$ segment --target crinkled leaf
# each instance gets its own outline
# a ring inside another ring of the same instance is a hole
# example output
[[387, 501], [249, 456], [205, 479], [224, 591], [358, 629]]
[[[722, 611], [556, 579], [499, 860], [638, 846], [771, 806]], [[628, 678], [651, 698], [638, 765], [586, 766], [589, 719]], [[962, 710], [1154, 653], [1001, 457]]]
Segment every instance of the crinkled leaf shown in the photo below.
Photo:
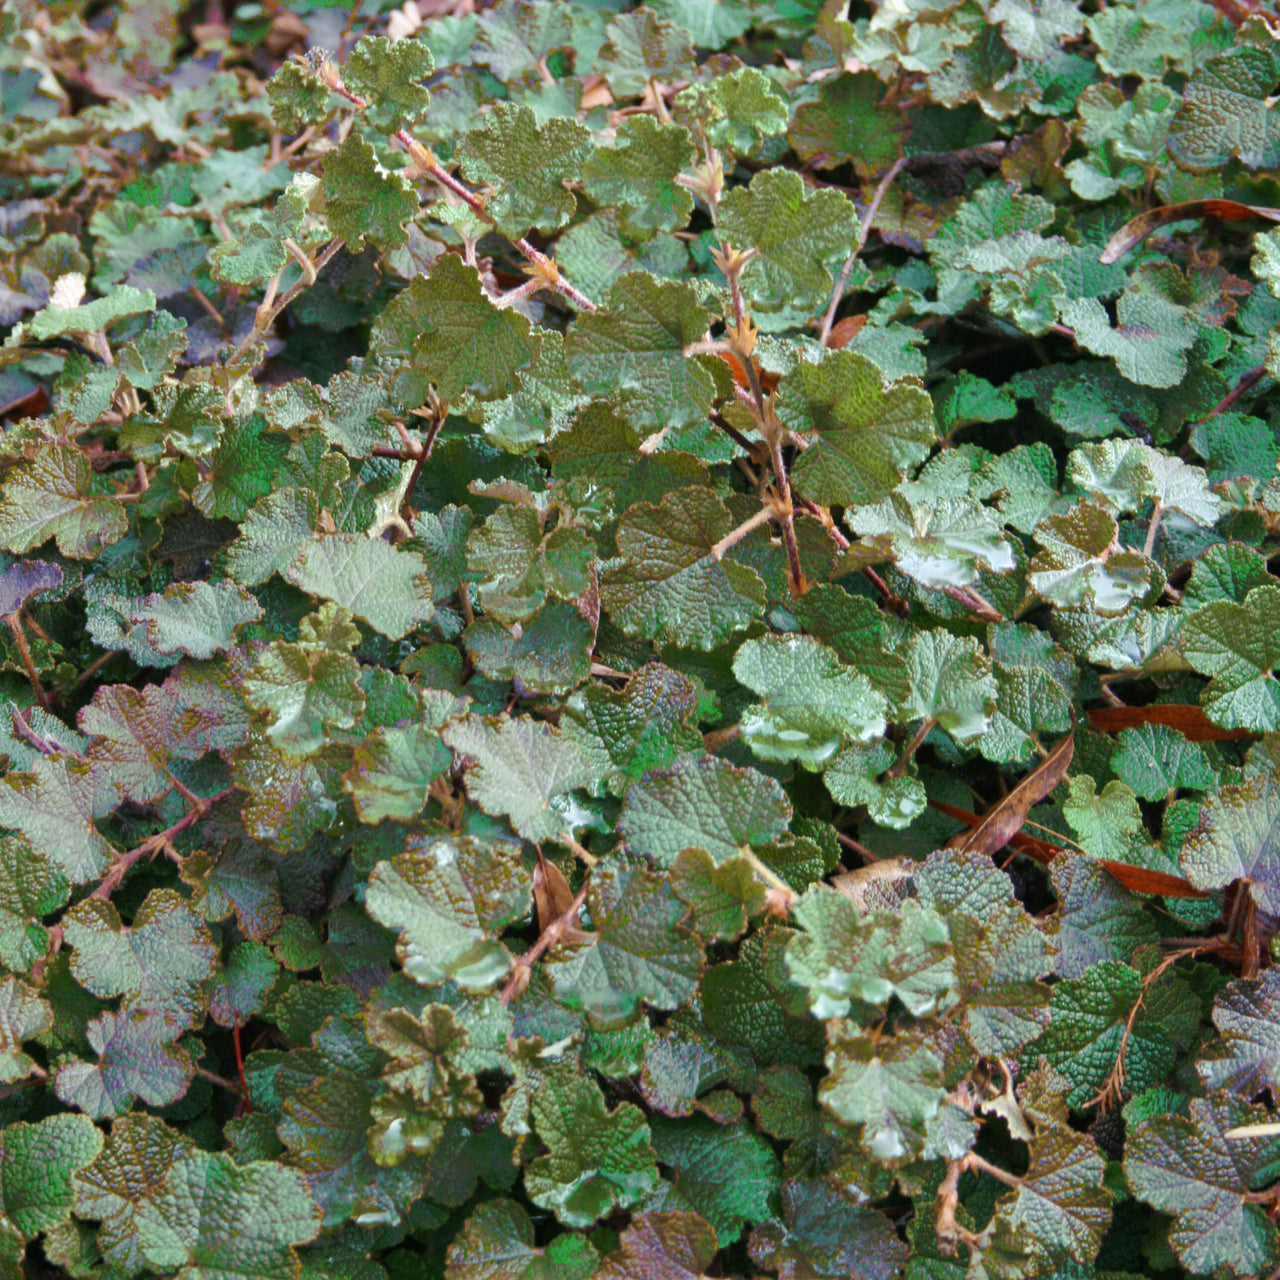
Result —
[[581, 824], [582, 812], [569, 793], [590, 783], [590, 771], [579, 749], [550, 726], [526, 717], [502, 720], [495, 725], [473, 715], [449, 725], [441, 736], [450, 747], [472, 761], [467, 770], [468, 795], [488, 813], [507, 815], [517, 832], [531, 841], [555, 838]]
[[618, 548], [627, 563], [607, 573], [601, 581], [601, 601], [621, 628], [640, 637], [709, 650], [762, 614], [765, 595], [764, 584], [754, 569], [724, 557], [717, 544], [730, 531], [732, 520], [724, 503], [707, 488], [682, 488], [667, 493], [659, 504], [638, 503], [625, 513], [617, 533]]
[[371, 874], [365, 902], [374, 919], [400, 933], [396, 952], [407, 974], [427, 986], [452, 978], [462, 987], [484, 989], [505, 975], [511, 957], [497, 937], [503, 926], [525, 915], [531, 902], [531, 878], [515, 854], [508, 846], [492, 846], [470, 837], [441, 836], [430, 840], [413, 837], [405, 851], [389, 862], [377, 862]]
[[854, 672], [839, 661], [834, 651], [810, 637], [793, 635], [749, 640], [738, 649], [732, 668], [737, 679], [764, 699], [743, 714], [740, 730], [756, 755], [765, 760], [796, 760], [812, 770], [823, 767], [844, 740], [865, 741], [880, 737], [886, 728], [886, 701], [865, 676]]
[[685, 759], [668, 770], [651, 772], [628, 790], [618, 824], [631, 852], [651, 856], [662, 866], [671, 866], [684, 848], [702, 848], [718, 863], [743, 850], [766, 845], [786, 830], [792, 808], [778, 783], [753, 769], [736, 767], [705, 755], [700, 759]]

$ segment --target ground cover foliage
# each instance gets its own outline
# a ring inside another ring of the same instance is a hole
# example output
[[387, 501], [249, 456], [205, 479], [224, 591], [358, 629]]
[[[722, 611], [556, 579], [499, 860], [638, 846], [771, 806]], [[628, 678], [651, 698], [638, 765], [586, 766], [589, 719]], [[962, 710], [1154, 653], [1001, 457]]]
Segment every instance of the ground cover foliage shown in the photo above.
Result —
[[1280, 189], [1280, 33], [1236, 3], [918, 0], [876, 8], [778, 0], [416, 6], [6, 3], [0, 6], [0, 360], [0, 683], [0, 1274], [255, 1280], [924, 1277], [1274, 1276], [1280, 1199], [1280, 685], [1280, 416]]

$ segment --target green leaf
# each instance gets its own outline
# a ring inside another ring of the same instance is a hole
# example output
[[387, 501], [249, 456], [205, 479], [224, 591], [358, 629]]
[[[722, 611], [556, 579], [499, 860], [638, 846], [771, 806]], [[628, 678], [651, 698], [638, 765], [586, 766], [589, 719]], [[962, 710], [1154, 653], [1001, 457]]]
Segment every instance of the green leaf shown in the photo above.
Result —
[[533, 1098], [532, 1113], [536, 1133], [549, 1150], [526, 1167], [523, 1184], [533, 1203], [552, 1210], [567, 1226], [588, 1226], [613, 1210], [636, 1204], [656, 1188], [658, 1177], [653, 1148], [649, 1145], [650, 1129], [640, 1108], [623, 1102], [609, 1112], [597, 1083], [565, 1070], [551, 1074]]
[[692, 138], [682, 125], [658, 123], [647, 115], [628, 117], [619, 128], [612, 149], [597, 148], [583, 168], [585, 191], [595, 201], [616, 208], [620, 230], [639, 241], [659, 232], [675, 231], [686, 225], [694, 206], [691, 194], [674, 179], [692, 161], [694, 152]]
[[92, 469], [88, 458], [72, 447], [54, 444], [41, 449], [33, 461], [21, 463], [6, 478], [0, 503], [0, 545], [13, 552], [26, 552], [54, 538], [62, 555], [76, 559], [92, 559], [123, 536], [129, 526], [124, 506], [113, 497], [93, 495], [90, 491]]
[[[244, 675], [241, 688], [248, 705], [273, 717], [266, 733], [276, 747], [295, 755], [308, 755], [326, 743], [328, 727], [351, 728], [365, 711], [365, 696], [359, 684], [360, 666], [349, 651], [359, 637], [348, 610], [325, 603], [320, 612], [305, 618], [299, 644], [273, 643], [262, 650], [255, 664]], [[341, 636], [336, 641], [323, 633], [324, 624], [336, 624]]]
[[585, 815], [569, 793], [590, 783], [589, 767], [576, 745], [559, 735], [554, 728], [527, 717], [500, 720], [496, 725], [473, 714], [446, 727], [441, 737], [458, 754], [471, 758], [467, 768], [467, 793], [485, 812], [508, 816], [517, 833], [533, 841], [557, 838], [581, 823]]
[[942, 630], [917, 633], [906, 652], [911, 686], [903, 709], [911, 716], [934, 721], [960, 743], [970, 742], [986, 732], [997, 687], [990, 660], [973, 637], [958, 637]]
[[1179, 789], [1208, 790], [1214, 782], [1215, 774], [1203, 750], [1198, 744], [1190, 742], [1174, 729], [1159, 724], [1144, 724], [1121, 731], [1120, 748], [1112, 760], [1112, 767], [1120, 778], [1143, 800], [1157, 800]]
[[69, 1218], [73, 1202], [73, 1178], [96, 1158], [103, 1147], [103, 1135], [87, 1117], [64, 1113], [45, 1117], [36, 1123], [16, 1122], [8, 1124], [0, 1138], [0, 1215], [26, 1239], [53, 1230]]
[[1076, 339], [1085, 349], [1114, 359], [1119, 370], [1127, 379], [1142, 386], [1165, 388], [1176, 386], [1187, 374], [1187, 353], [1197, 338], [1197, 325], [1187, 310], [1153, 294], [1126, 291], [1121, 296], [1116, 308], [1117, 326], [1113, 327], [1102, 304], [1091, 298], [1077, 298], [1061, 307], [1061, 320], [1073, 329]]
[[722, 1127], [700, 1116], [680, 1123], [656, 1118], [653, 1127], [653, 1143], [660, 1162], [671, 1169], [680, 1204], [688, 1204], [711, 1225], [722, 1248], [740, 1238], [746, 1224], [764, 1221], [772, 1217], [780, 1177], [777, 1159], [767, 1142], [742, 1122]]
[[600, 68], [614, 94], [625, 97], [642, 93], [649, 81], [669, 81], [679, 68], [691, 65], [694, 59], [689, 32], [649, 10], [643, 9], [638, 12], [617, 14], [606, 27], [607, 40], [599, 54]]
[[532, 365], [538, 355], [541, 338], [532, 334], [529, 321], [514, 308], [499, 309], [484, 292], [478, 272], [452, 253], [438, 255], [428, 276], [418, 276], [397, 296], [376, 322], [370, 343], [374, 350], [406, 351], [414, 374], [432, 383], [443, 398], [455, 402], [470, 394], [483, 402], [501, 399], [520, 387], [519, 371]]
[[900, 492], [879, 503], [860, 506], [849, 518], [849, 525], [862, 536], [864, 544], [891, 555], [898, 570], [929, 589], [968, 586], [977, 580], [981, 568], [1001, 574], [1015, 567], [1013, 548], [1002, 536], [1002, 524], [994, 511], [969, 498], [944, 498], [930, 505], [914, 505]]
[[543, 605], [549, 592], [563, 600], [577, 600], [591, 588], [596, 547], [584, 531], [561, 522], [551, 529], [546, 528], [547, 513], [525, 504], [503, 506], [468, 538], [467, 553], [469, 569], [480, 577], [479, 596], [486, 613], [507, 622], [527, 620]]
[[162, 1016], [138, 1010], [117, 1013], [108, 1012], [88, 1024], [86, 1034], [91, 1049], [100, 1057], [96, 1065], [75, 1060], [60, 1066], [53, 1085], [59, 1100], [79, 1108], [95, 1119], [113, 1118], [127, 1112], [137, 1097], [151, 1106], [166, 1106], [184, 1096], [195, 1071], [186, 1047], [174, 1043], [174, 1033]]
[[106, 1261], [134, 1275], [146, 1267], [140, 1251], [137, 1223], [138, 1215], [159, 1191], [176, 1158], [192, 1152], [191, 1140], [152, 1115], [131, 1112], [116, 1119], [102, 1151], [74, 1176], [75, 1213], [100, 1222], [96, 1240]]
[[1169, 152], [1179, 164], [1194, 171], [1215, 170], [1236, 156], [1249, 168], [1270, 168], [1280, 162], [1280, 117], [1270, 99], [1276, 78], [1276, 57], [1271, 51], [1253, 47], [1236, 48], [1209, 60], [1186, 85], [1182, 104], [1169, 127]]
[[803, 161], [820, 168], [832, 168], [850, 161], [860, 177], [870, 177], [889, 166], [901, 156], [903, 120], [896, 108], [883, 102], [884, 90], [878, 78], [869, 72], [845, 73], [822, 82], [816, 100], [797, 107], [787, 134], [789, 143]]
[[765, 596], [764, 583], [753, 569], [725, 557], [719, 542], [730, 532], [732, 521], [726, 505], [709, 489], [697, 487], [671, 490], [659, 504], [637, 503], [624, 514], [617, 533], [618, 550], [627, 563], [605, 574], [601, 581], [601, 601], [622, 629], [641, 638], [711, 650], [762, 614]]
[[21, 1046], [25, 1040], [34, 1040], [53, 1027], [53, 1012], [34, 988], [10, 975], [0, 979], [0, 1084], [12, 1084], [29, 1076], [38, 1065], [33, 1059], [22, 1051]]
[[645, 272], [632, 271], [617, 281], [610, 289], [602, 309], [577, 315], [565, 339], [565, 357], [570, 372], [588, 395], [607, 397], [619, 392], [635, 393], [626, 400], [632, 423], [642, 429], [682, 427], [703, 420], [710, 408], [716, 383], [696, 357], [686, 357], [684, 348], [703, 339], [709, 319], [689, 284], [657, 280]]
[[242, 520], [256, 500], [272, 491], [275, 474], [288, 452], [289, 440], [283, 433], [269, 430], [268, 420], [262, 415], [255, 413], [235, 418], [224, 427], [221, 438], [202, 473], [203, 477], [193, 490], [193, 499], [197, 508], [210, 519], [223, 518]]
[[305, 592], [333, 602], [368, 622], [372, 628], [395, 641], [433, 616], [432, 593], [421, 557], [412, 551], [400, 549], [381, 539], [356, 534], [333, 533], [305, 544], [284, 571], [284, 577]]
[[1036, 526], [1035, 535], [1041, 547], [1030, 563], [1027, 578], [1028, 586], [1052, 604], [1069, 607], [1087, 604], [1102, 615], [1121, 614], [1150, 590], [1157, 571], [1154, 563], [1141, 554], [1120, 548], [1115, 518], [1101, 508], [1082, 500], [1069, 514], [1048, 516]]
[[1056, 856], [1050, 868], [1050, 876], [1059, 901], [1056, 931], [1051, 935], [1058, 950], [1057, 968], [1063, 978], [1079, 978], [1100, 960], [1119, 960], [1127, 963], [1138, 946], [1156, 942], [1156, 929], [1151, 920], [1140, 912], [1133, 899], [1112, 877], [1083, 857], [1073, 857], [1065, 853]]
[[832, 1037], [827, 1057], [828, 1073], [821, 1086], [819, 1098], [835, 1117], [847, 1124], [862, 1124], [861, 1146], [880, 1162], [898, 1161], [922, 1147], [924, 1126], [938, 1111], [944, 1100], [942, 1062], [918, 1030], [879, 1041], [850, 1023], [840, 1023]]
[[1112, 1193], [1102, 1184], [1107, 1163], [1090, 1137], [1073, 1131], [1064, 1124], [1039, 1124], [1031, 1148], [1031, 1164], [1016, 1190], [997, 1201], [998, 1230], [1006, 1225], [1014, 1234], [1023, 1229], [1032, 1245], [1031, 1254], [1047, 1263], [1066, 1256], [1083, 1265], [1095, 1259], [1111, 1219]]
[[175, 1161], [154, 1198], [145, 1204], [137, 1220], [141, 1253], [148, 1265], [163, 1270], [179, 1269], [184, 1280], [287, 1280], [298, 1274], [298, 1260], [293, 1248], [317, 1238], [322, 1217], [301, 1173], [263, 1160], [240, 1165], [225, 1153], [194, 1152]]
[[1136, 1196], [1174, 1217], [1168, 1239], [1182, 1264], [1196, 1274], [1206, 1274], [1220, 1267], [1239, 1277], [1258, 1273], [1274, 1262], [1278, 1245], [1277, 1231], [1260, 1204], [1246, 1200], [1262, 1168], [1273, 1170], [1280, 1155], [1280, 1141], [1273, 1137], [1226, 1138], [1226, 1130], [1271, 1119], [1269, 1112], [1219, 1092], [1208, 1098], [1192, 1098], [1186, 1115], [1156, 1114], [1135, 1127], [1125, 1147], [1125, 1174]]
[[754, 846], [765, 846], [786, 831], [792, 810], [779, 784], [751, 768], [739, 768], [704, 755], [701, 759], [685, 758], [670, 769], [650, 773], [628, 790], [618, 824], [631, 852], [649, 856], [663, 866], [672, 866], [684, 848], [701, 848], [718, 864]]
[[323, 175], [326, 219], [334, 235], [343, 240], [349, 252], [358, 253], [367, 240], [379, 250], [390, 251], [405, 245], [407, 238], [406, 225], [419, 211], [419, 198], [411, 183], [402, 174], [387, 172], [379, 166], [372, 146], [359, 133], [349, 134], [339, 147], [324, 158]]
[[725, 194], [717, 209], [717, 232], [721, 240], [737, 249], [755, 251], [741, 281], [751, 307], [770, 312], [793, 308], [814, 311], [829, 299], [834, 282], [829, 266], [848, 257], [858, 237], [858, 217], [850, 200], [838, 191], [807, 189], [798, 174], [776, 168], [757, 173], [748, 187], [738, 187]]
[[771, 636], [745, 642], [738, 650], [732, 668], [737, 679], [764, 699], [743, 714], [740, 730], [756, 755], [765, 760], [796, 760], [812, 770], [822, 768], [847, 737], [862, 743], [882, 736], [886, 727], [887, 702], [866, 678], [840, 663], [833, 650], [807, 636]]
[[52, 862], [48, 856], [21, 837], [0, 837], [0, 965], [13, 972], [24, 973], [46, 953], [48, 937], [41, 920], [65, 907], [70, 895], [70, 885], [67, 878]]
[[738, 157], [748, 157], [758, 151], [764, 139], [777, 136], [785, 130], [790, 118], [789, 103], [758, 67], [742, 67], [716, 76], [707, 84], [691, 86], [676, 96], [675, 107], [678, 120], [687, 115], [704, 127], [713, 146], [727, 149]]
[[484, 207], [499, 231], [514, 240], [533, 230], [552, 233], [569, 221], [577, 205], [574, 197], [564, 184], [581, 180], [584, 161], [590, 152], [590, 133], [578, 122], [555, 118], [540, 126], [531, 107], [500, 102], [485, 113], [478, 124], [469, 131], [456, 153], [463, 173], [470, 181], [488, 184], [493, 190]]
[[599, 1258], [593, 1247], [582, 1236], [575, 1234], [556, 1237], [547, 1248], [536, 1246], [534, 1226], [523, 1206], [509, 1200], [491, 1200], [478, 1205], [449, 1247], [445, 1272], [446, 1280], [544, 1280], [586, 1280], [596, 1275]]
[[471, 837], [440, 836], [434, 839], [411, 838], [406, 849], [390, 861], [378, 862], [371, 871], [366, 897], [367, 909], [374, 919], [400, 933], [396, 953], [409, 976], [429, 987], [450, 977], [464, 988], [482, 990], [506, 975], [511, 956], [496, 937], [503, 927], [527, 913], [531, 899], [531, 877], [509, 846], [492, 846]]
[[902, 1269], [907, 1252], [884, 1213], [851, 1201], [824, 1178], [789, 1178], [781, 1187], [784, 1228], [775, 1221], [761, 1224], [751, 1232], [750, 1249], [753, 1261], [785, 1274], [825, 1276], [856, 1275], [873, 1280], [888, 1280]]
[[91, 764], [77, 757], [54, 754], [37, 756], [28, 772], [10, 772], [0, 780], [0, 824], [20, 831], [35, 847], [44, 851], [55, 868], [76, 885], [98, 878], [106, 868], [111, 848], [93, 824], [98, 812], [99, 781]]
[[587, 901], [593, 931], [564, 943], [549, 955], [547, 968], [557, 995], [568, 1007], [580, 1009], [608, 1024], [629, 1018], [642, 1001], [658, 1009], [676, 1009], [696, 992], [703, 963], [703, 947], [696, 935], [679, 925], [686, 910], [669, 883], [649, 872], [643, 865], [629, 865], [611, 858], [593, 869]]
[[430, 102], [430, 93], [418, 83], [429, 77], [434, 69], [434, 59], [425, 44], [416, 40], [393, 41], [381, 36], [364, 36], [355, 43], [343, 65], [342, 72], [345, 85], [370, 103], [363, 117], [384, 133], [391, 133], [416, 121], [426, 112]]
[[1280, 604], [1280, 587], [1265, 584], [1250, 591], [1243, 603], [1216, 600], [1191, 614], [1183, 628], [1178, 647], [1195, 670], [1212, 678], [1200, 697], [1209, 719], [1225, 728], [1270, 732], [1280, 728], [1280, 687], [1273, 670], [1280, 662], [1280, 635], [1273, 624]]
[[896, 996], [916, 1018], [953, 1004], [956, 994], [955, 964], [946, 923], [933, 911], [905, 901], [900, 917], [878, 912], [862, 914], [850, 898], [826, 886], [812, 886], [793, 908], [793, 919], [800, 929], [787, 946], [787, 966], [794, 982], [807, 990], [813, 1015], [823, 1021], [848, 1015], [852, 999], [868, 1004], [886, 1004]]
[[1139, 1090], [1162, 1080], [1172, 1064], [1175, 1053], [1171, 1041], [1147, 1005], [1132, 1025], [1129, 1018], [1143, 996], [1142, 977], [1127, 965], [1105, 960], [1084, 973], [1080, 979], [1066, 979], [1054, 986], [1048, 1030], [1025, 1048], [1025, 1061], [1034, 1062], [1041, 1055], [1072, 1085], [1069, 1101], [1073, 1107], [1081, 1107], [1104, 1087], [1119, 1058], [1127, 1089]]
[[693, 723], [698, 707], [698, 692], [692, 678], [652, 661], [633, 673], [620, 693], [597, 683], [584, 690], [579, 705], [570, 706], [571, 715], [560, 722], [563, 735], [578, 745], [590, 764], [595, 781], [604, 781], [619, 794], [648, 771], [669, 767], [682, 752], [701, 752], [703, 740]]
[[[156, 311], [156, 298], [152, 292], [127, 285], [114, 287], [108, 295], [79, 305], [51, 304], [12, 330], [6, 340], [6, 346], [30, 339], [41, 340], [70, 335], [100, 333], [119, 320]], [[82, 291], [85, 283], [83, 277], [72, 273], [67, 279], [77, 282]]]
[[1199, 823], [1183, 844], [1179, 858], [1183, 872], [1191, 883], [1201, 889], [1219, 889], [1237, 880], [1244, 880], [1252, 897], [1260, 909], [1271, 913], [1280, 908], [1280, 777], [1270, 770], [1236, 785], [1225, 786], [1208, 798], [1200, 811]]
[[1280, 998], [1280, 968], [1268, 968], [1260, 980], [1239, 980], [1231, 983], [1215, 997], [1212, 1017], [1222, 1039], [1196, 1064], [1200, 1077], [1208, 1089], [1228, 1089], [1246, 1100], [1280, 1085], [1280, 1021], [1277, 1017], [1277, 1002]]
[[71, 908], [63, 917], [64, 940], [73, 950], [71, 966], [76, 979], [91, 992], [103, 998], [124, 996], [126, 1009], [134, 1008], [160, 1015], [169, 1026], [179, 1029], [198, 1023], [206, 1005], [202, 985], [214, 970], [215, 949], [206, 925], [196, 917], [182, 897], [172, 889], [153, 889], [126, 927], [112, 902], [90, 896]]
[[884, 498], [902, 481], [906, 466], [923, 460], [936, 439], [930, 397], [914, 379], [901, 379], [886, 386], [879, 368], [864, 356], [842, 350], [816, 364], [800, 363], [794, 372], [783, 377], [778, 390], [780, 417], [792, 429], [817, 438], [794, 462], [793, 477], [801, 492], [819, 503], [857, 506]]

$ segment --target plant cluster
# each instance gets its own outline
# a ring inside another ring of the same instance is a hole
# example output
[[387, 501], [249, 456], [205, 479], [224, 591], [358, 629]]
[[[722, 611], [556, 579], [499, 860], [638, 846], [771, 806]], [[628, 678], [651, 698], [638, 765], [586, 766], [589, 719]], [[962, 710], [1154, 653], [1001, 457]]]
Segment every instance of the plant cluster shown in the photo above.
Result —
[[1277, 1275], [1280, 1202], [1280, 576], [1280, 229], [1280, 27], [1238, 0], [912, 0], [876, 7], [804, 0], [501, 0], [496, 4], [182, 5], [169, 0], [0, 4], [0, 693], [0, 1279], [52, 1269], [80, 1280], [571, 1280], [716, 1276], [972, 1278]]

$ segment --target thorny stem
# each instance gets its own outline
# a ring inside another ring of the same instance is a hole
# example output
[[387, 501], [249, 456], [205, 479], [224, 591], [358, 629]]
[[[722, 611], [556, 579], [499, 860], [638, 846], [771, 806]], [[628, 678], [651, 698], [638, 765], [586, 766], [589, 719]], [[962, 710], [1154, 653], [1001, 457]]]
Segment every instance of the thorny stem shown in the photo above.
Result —
[[804, 576], [801, 568], [794, 526], [794, 511], [789, 478], [778, 432], [770, 431], [768, 436], [771, 458], [776, 482], [781, 499], [781, 509], [778, 513], [782, 524], [784, 544], [787, 550], [790, 584], [793, 598], [804, 593]]
[[728, 422], [719, 411], [712, 411], [710, 415], [710, 421], [727, 435], [750, 455], [754, 455], [757, 446]]
[[851, 545], [850, 541], [836, 525], [828, 510], [812, 500], [801, 500], [801, 507], [822, 524], [828, 535], [842, 551], [847, 551]]
[[4, 619], [11, 633], [36, 697], [42, 709], [47, 711], [49, 707], [47, 696], [42, 686], [35, 668], [21, 623], [19, 610], [5, 615]]
[[1143, 553], [1147, 558], [1151, 557], [1164, 508], [1159, 501], [1156, 500], [1144, 542]]
[[[495, 223], [493, 215], [488, 212], [482, 199], [440, 165], [433, 154], [401, 127], [394, 135], [419, 167], [435, 181], [463, 202], [478, 216], [491, 225]], [[526, 238], [520, 237], [512, 242], [516, 248], [530, 263], [543, 287], [561, 295], [580, 310], [592, 312], [597, 309], [596, 304], [569, 283], [561, 278], [554, 261], [534, 247]], [[364, 100], [344, 89], [338, 91], [358, 105], [365, 106]]]
[[233, 794], [236, 788], [231, 786], [206, 799], [198, 798], [199, 804], [191, 808], [186, 815], [164, 831], [149, 837], [133, 849], [117, 858], [99, 886], [88, 896], [108, 901], [131, 867], [143, 858], [152, 857], [171, 842], [173, 838], [192, 825], [210, 808]]
[[798, 896], [793, 888], [789, 885], [770, 868], [748, 847], [744, 846], [738, 850], [760, 880], [777, 892], [783, 905], [789, 910]]
[[837, 309], [853, 266], [866, 244], [875, 217], [890, 185], [906, 163], [906, 156], [898, 159], [882, 176], [862, 217], [855, 247], [843, 265], [820, 329], [819, 340], [823, 347], [827, 345]]
[[1242, 396], [1254, 387], [1268, 371], [1264, 365], [1248, 371], [1239, 379], [1236, 385], [1225, 397], [1206, 412], [1197, 422], [1201, 423], [1214, 416], [1227, 410]]
[[572, 851], [578, 859], [584, 863], [588, 868], [593, 867], [598, 864], [599, 860], [596, 856], [592, 854], [566, 830], [559, 836], [559, 841]]
[[499, 997], [502, 1005], [507, 1006], [526, 985], [534, 964], [569, 931], [576, 925], [578, 913], [585, 903], [588, 890], [588, 881], [583, 886], [564, 913], [545, 929], [530, 949], [513, 962], [512, 971]]
[[216, 1073], [197, 1065], [194, 1069], [194, 1074], [198, 1077], [210, 1082], [238, 1096], [242, 1096], [240, 1087], [235, 1083]]
[[853, 852], [864, 858], [869, 862], [873, 863], [881, 861], [881, 856], [876, 854], [845, 833], [837, 831], [836, 835], [839, 842]]
[[[259, 339], [265, 335], [278, 317], [296, 297], [309, 286], [305, 274], [285, 294], [268, 305], [265, 299], [254, 321], [254, 325], [226, 362], [233, 366]], [[342, 240], [334, 238], [313, 261], [312, 272], [316, 278], [342, 247]]]
[[937, 723], [933, 717], [926, 717], [905, 747], [900, 757], [886, 772], [886, 778], [896, 778], [902, 776], [914, 755]]
[[949, 586], [943, 589], [946, 594], [969, 609], [984, 622], [1001, 623], [1006, 621], [1003, 615], [979, 593], [970, 587], [959, 587]]
[[726, 551], [758, 527], [779, 514], [770, 506], [765, 506], [714, 544], [710, 549], [710, 554], [718, 561], [722, 559]]

